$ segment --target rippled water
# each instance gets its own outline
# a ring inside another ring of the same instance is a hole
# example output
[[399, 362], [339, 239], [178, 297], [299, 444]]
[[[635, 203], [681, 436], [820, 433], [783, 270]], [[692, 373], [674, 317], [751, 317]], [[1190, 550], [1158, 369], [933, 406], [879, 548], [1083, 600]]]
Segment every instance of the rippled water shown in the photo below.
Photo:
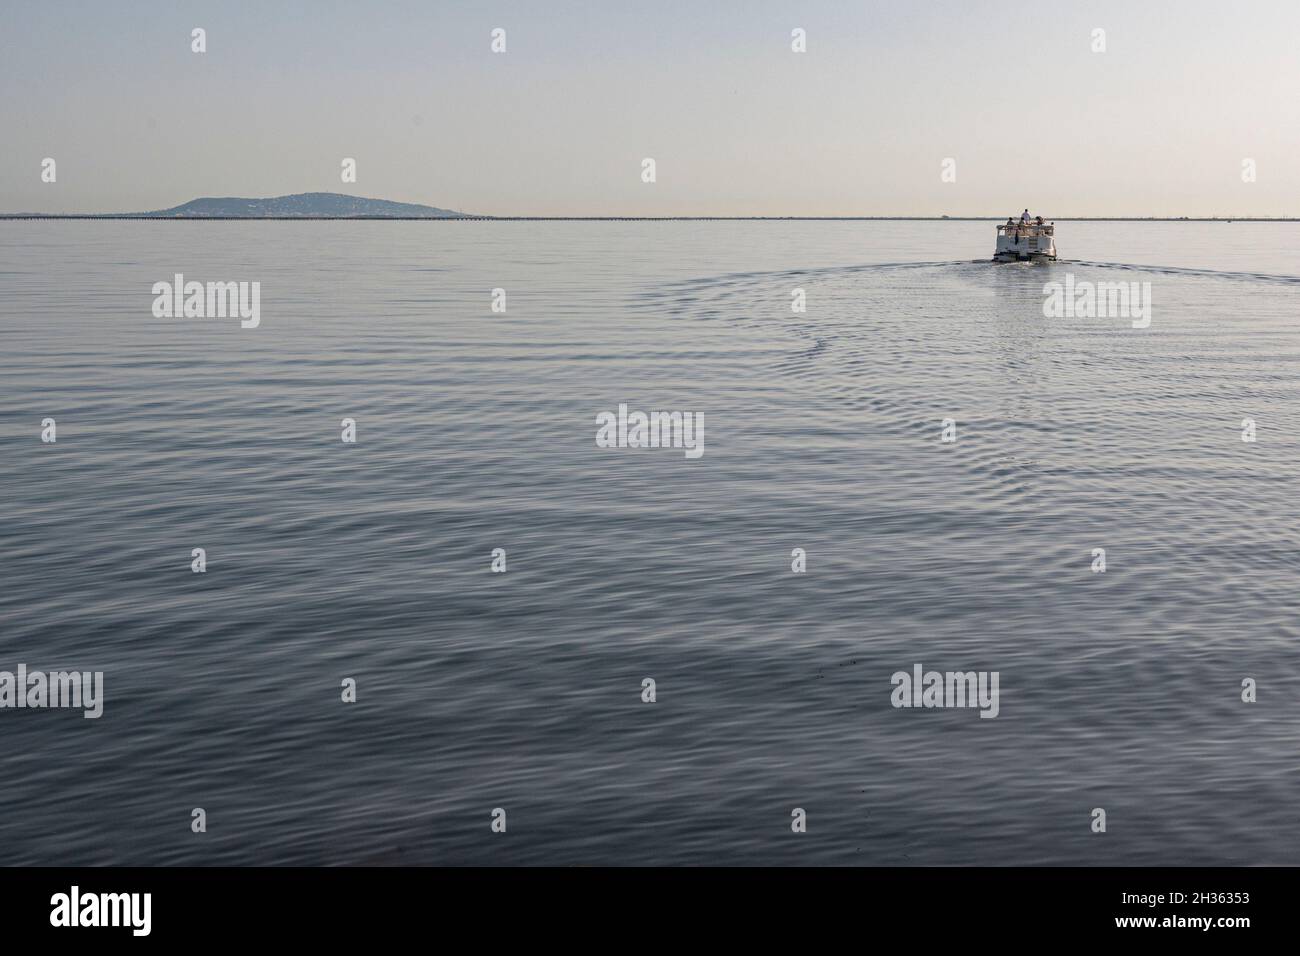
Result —
[[[1299, 225], [1062, 222], [1054, 266], [991, 265], [992, 223], [374, 223], [12, 222], [0, 224], [0, 668], [104, 670], [104, 717], [54, 710], [0, 710], [0, 837], [7, 863], [735, 863], [740, 864], [1299, 863], [1300, 652]], [[890, 675], [914, 666], [1000, 672], [1000, 714], [892, 708]], [[618, 407], [704, 412], [706, 454], [595, 447], [595, 415]], [[261, 282], [261, 327], [226, 319], [154, 319], [151, 286], [181, 271], [189, 280]], [[1153, 320], [1043, 318], [1044, 282], [1150, 281]], [[1108, 833], [1090, 833], [1093, 807], [1107, 809]], [[790, 832], [791, 808], [807, 810], [808, 833]], [[207, 573], [190, 573], [193, 547], [207, 549]], [[340, 442], [342, 418], [357, 420], [357, 444]], [[507, 809], [507, 833], [490, 832], [492, 808]], [[791, 549], [807, 549], [807, 573], [791, 573]], [[57, 444], [40, 442], [43, 418], [57, 419]], [[191, 833], [193, 807], [207, 810], [208, 833]], [[492, 549], [506, 549], [508, 572], [491, 573]], [[1241, 702], [1245, 677], [1258, 680], [1258, 703]], [[942, 419], [957, 420], [958, 441], [940, 442]], [[358, 681], [357, 703], [339, 700], [345, 677]], [[791, 312], [792, 289], [806, 290], [807, 313]], [[657, 702], [640, 701], [645, 677], [657, 681]], [[1107, 572], [1091, 572], [1095, 547], [1106, 548]], [[506, 314], [490, 311], [496, 287], [507, 292]], [[1242, 441], [1242, 419], [1257, 421], [1257, 442]]]

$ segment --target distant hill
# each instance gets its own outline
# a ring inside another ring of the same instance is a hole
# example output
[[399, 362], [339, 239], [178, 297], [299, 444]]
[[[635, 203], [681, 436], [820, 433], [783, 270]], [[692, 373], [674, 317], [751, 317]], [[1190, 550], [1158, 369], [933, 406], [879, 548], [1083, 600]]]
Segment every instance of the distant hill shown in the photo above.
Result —
[[129, 217], [221, 218], [260, 218], [283, 217], [297, 218], [356, 217], [419, 218], [462, 218], [467, 214], [441, 208], [333, 193], [305, 193], [270, 198], [210, 197], [200, 198], [168, 209], [151, 212], [124, 214]]

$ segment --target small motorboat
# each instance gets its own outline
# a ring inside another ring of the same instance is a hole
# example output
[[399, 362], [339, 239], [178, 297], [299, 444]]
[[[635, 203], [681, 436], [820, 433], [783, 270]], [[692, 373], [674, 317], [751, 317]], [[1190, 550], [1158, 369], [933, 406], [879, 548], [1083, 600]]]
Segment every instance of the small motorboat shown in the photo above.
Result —
[[1054, 224], [1029, 221], [1019, 221], [1009, 224], [1000, 224], [997, 228], [997, 238], [994, 262], [1032, 261], [1037, 262], [1054, 261], [1058, 258], [1054, 238]]

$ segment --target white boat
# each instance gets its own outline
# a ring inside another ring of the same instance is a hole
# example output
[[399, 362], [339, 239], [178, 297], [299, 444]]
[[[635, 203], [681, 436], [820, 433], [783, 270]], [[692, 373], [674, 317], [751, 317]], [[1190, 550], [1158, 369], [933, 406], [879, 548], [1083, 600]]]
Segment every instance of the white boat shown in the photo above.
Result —
[[997, 228], [997, 241], [994, 261], [1002, 262], [1021, 261], [1054, 261], [1058, 258], [1054, 238], [1054, 224], [1018, 221], [1010, 224], [1000, 224]]

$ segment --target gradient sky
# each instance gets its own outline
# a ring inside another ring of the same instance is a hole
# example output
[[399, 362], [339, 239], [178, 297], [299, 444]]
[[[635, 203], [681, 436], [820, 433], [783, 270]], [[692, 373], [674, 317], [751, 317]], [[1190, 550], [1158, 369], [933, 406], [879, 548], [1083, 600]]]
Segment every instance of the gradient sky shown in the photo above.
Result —
[[[769, 2], [765, 0], [511, 3], [471, 0], [400, 2], [84, 2], [5, 0], [0, 18], [0, 211], [107, 212], [159, 209], [202, 196], [263, 196], [329, 190], [499, 215], [1004, 215], [1028, 205], [1049, 215], [1300, 215], [1300, 3], [1290, 0], [1115, 2]], [[508, 53], [489, 52], [492, 28], [507, 29]], [[209, 52], [190, 52], [190, 30], [205, 27]], [[344, 156], [358, 160], [357, 184], [339, 181]], [[658, 182], [641, 183], [641, 158], [656, 158]], [[792, 28], [807, 30], [808, 53], [790, 52]], [[58, 182], [41, 183], [41, 160], [56, 158]], [[956, 159], [957, 182], [939, 179], [945, 157]], [[1090, 50], [1095, 27], [1106, 30], [1107, 53]], [[1257, 182], [1242, 182], [1242, 159], [1256, 160]]]

